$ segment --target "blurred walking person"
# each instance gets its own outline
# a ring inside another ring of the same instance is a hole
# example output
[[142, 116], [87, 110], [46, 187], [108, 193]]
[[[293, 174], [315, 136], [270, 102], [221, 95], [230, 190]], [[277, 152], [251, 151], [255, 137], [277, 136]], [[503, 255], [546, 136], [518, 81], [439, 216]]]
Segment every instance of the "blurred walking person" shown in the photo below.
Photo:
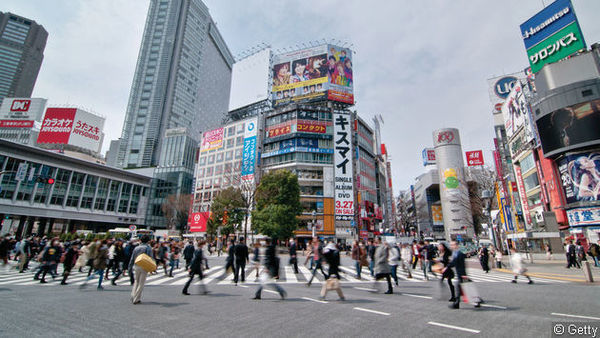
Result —
[[401, 255], [401, 262], [403, 270], [407, 273], [407, 278], [412, 278], [411, 267], [413, 259], [413, 252], [412, 248], [409, 244], [405, 243], [402, 244]]
[[294, 273], [297, 274], [299, 273], [298, 268], [297, 250], [297, 246], [294, 239], [290, 239], [290, 245], [289, 252], [290, 258], [289, 262], [291, 266], [292, 265], [294, 269]]
[[527, 269], [523, 266], [524, 260], [523, 256], [521, 254], [517, 252], [515, 248], [511, 248], [511, 262], [514, 275], [514, 279], [510, 282], [515, 283], [517, 283], [517, 279], [519, 275], [525, 276], [529, 281], [528, 284], [533, 284], [533, 282], [527, 273]]
[[309, 288], [316, 274], [317, 270], [321, 269], [320, 270], [323, 275], [325, 280], [328, 278], [322, 267], [323, 255], [323, 249], [321, 244], [317, 237], [314, 237], [311, 245], [312, 251], [312, 257], [314, 262], [314, 266], [311, 277], [308, 282], [307, 285]]
[[[59, 263], [62, 252], [60, 246], [58, 239], [53, 239], [50, 245], [46, 246], [44, 250], [41, 255], [40, 266], [41, 267], [35, 275], [33, 279], [36, 280], [40, 280], [40, 283], [47, 283], [45, 279], [46, 274], [49, 272], [54, 280], [56, 276], [54, 273], [54, 267]], [[41, 273], [41, 280], [39, 277]]]
[[386, 279], [388, 287], [388, 289], [384, 294], [393, 294], [393, 292], [390, 274], [390, 267], [388, 263], [389, 255], [389, 246], [387, 242], [381, 243], [381, 240], [378, 236], [375, 241], [375, 246], [376, 248], [374, 258], [375, 285], [377, 288], [377, 281], [382, 279]]
[[[465, 294], [462, 286], [462, 284], [469, 281], [468, 277], [466, 273], [466, 266], [465, 262], [466, 256], [460, 249], [457, 241], [452, 241], [451, 244], [452, 253], [452, 257], [450, 261], [446, 267], [442, 271], [443, 274], [450, 269], [454, 268], [456, 277], [457, 279], [455, 283], [455, 290], [456, 294], [454, 302], [449, 307], [452, 309], [459, 309], [460, 299], [462, 294]], [[475, 304], [475, 307], [480, 307], [481, 299], [479, 298]]]
[[193, 242], [190, 240], [183, 250], [183, 254], [186, 265], [185, 269], [188, 270], [192, 260], [193, 259], [195, 250]]
[[184, 287], [181, 294], [187, 295], [191, 295], [188, 291], [191, 283], [196, 275], [198, 275], [200, 282], [201, 294], [206, 295], [208, 292], [203, 282], [203, 268], [204, 258], [203, 247], [205, 243], [204, 241], [199, 241], [197, 249], [194, 251], [194, 255], [190, 263], [189, 272], [189, 278]]
[[[320, 295], [320, 300], [325, 300], [327, 292], [332, 290], [336, 291], [338, 295], [340, 300], [346, 300], [340, 286], [340, 277], [339, 273], [340, 257], [339, 251], [334, 243], [330, 242], [323, 250], [323, 255], [328, 265], [328, 277], [322, 287]], [[333, 277], [335, 274], [335, 278]]]
[[274, 278], [278, 275], [278, 258], [276, 254], [276, 246], [274, 242], [270, 239], [266, 239], [266, 243], [267, 247], [265, 252], [264, 263], [265, 270], [260, 278], [260, 283], [258, 288], [255, 293], [255, 297], [253, 299], [257, 300], [261, 300], [261, 294], [262, 290], [265, 286], [269, 286], [276, 290], [279, 294], [282, 300], [286, 297], [287, 294], [283, 288], [282, 288], [274, 282]]
[[480, 249], [478, 253], [480, 264], [482, 268], [482, 270], [486, 272], [484, 273], [489, 273], [490, 268], [489, 267], [489, 252], [486, 246], [485, 245], [480, 248]]
[[70, 273], [72, 269], [75, 265], [78, 259], [79, 249], [79, 242], [75, 241], [66, 250], [64, 255], [63, 268], [63, 276], [62, 280], [60, 284], [63, 285], [69, 284], [66, 282]]
[[[107, 267], [108, 253], [107, 240], [102, 240], [96, 252], [94, 260], [92, 264], [92, 268], [94, 269], [94, 274], [97, 274], [99, 279], [98, 280], [97, 290], [104, 290], [102, 284], [104, 277], [104, 271]], [[79, 285], [81, 289], [85, 288], [90, 280], [94, 278], [94, 275], [89, 275], [83, 284]]]
[[366, 258], [366, 253], [364, 249], [364, 247], [362, 247], [362, 243], [359, 244], [359, 241], [355, 241], [352, 246], [351, 254], [351, 258], [355, 261], [356, 277], [357, 279], [361, 279], [362, 264], [363, 262]]
[[440, 281], [440, 288], [443, 284], [444, 279], [446, 279], [449, 288], [451, 293], [451, 298], [448, 300], [451, 302], [456, 302], [456, 297], [455, 288], [453, 284], [454, 273], [452, 269], [448, 269], [449, 264], [452, 256], [452, 252], [445, 243], [440, 243], [438, 246], [439, 257], [439, 262], [443, 265], [442, 274]]

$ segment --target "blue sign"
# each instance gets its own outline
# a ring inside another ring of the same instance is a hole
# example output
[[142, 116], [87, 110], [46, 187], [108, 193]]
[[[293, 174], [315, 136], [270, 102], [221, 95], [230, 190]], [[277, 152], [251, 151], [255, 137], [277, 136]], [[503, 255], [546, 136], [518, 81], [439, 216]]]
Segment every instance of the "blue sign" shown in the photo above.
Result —
[[254, 169], [256, 160], [256, 136], [252, 136], [244, 139], [244, 147], [243, 149], [241, 175], [243, 179], [245, 175], [246, 176], [254, 174]]
[[529, 49], [573, 22], [577, 20], [572, 4], [570, 0], [557, 0], [539, 12], [520, 26], [521, 33], [526, 49]]
[[511, 76], [507, 76], [500, 79], [495, 83], [494, 87], [494, 91], [497, 96], [502, 99], [506, 99], [512, 89], [516, 84], [518, 80], [516, 77]]

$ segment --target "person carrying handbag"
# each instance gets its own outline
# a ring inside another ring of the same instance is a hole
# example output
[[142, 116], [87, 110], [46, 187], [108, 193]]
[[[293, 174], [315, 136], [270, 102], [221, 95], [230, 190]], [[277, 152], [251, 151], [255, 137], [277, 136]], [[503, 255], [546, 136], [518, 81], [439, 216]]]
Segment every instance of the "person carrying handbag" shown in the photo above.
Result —
[[[334, 243], [330, 242], [323, 250], [323, 255], [329, 267], [328, 273], [328, 277], [322, 287], [320, 295], [320, 300], [325, 300], [326, 295], [328, 291], [335, 290], [338, 295], [340, 300], [345, 300], [340, 284], [339, 280], [340, 280], [339, 270], [340, 258], [339, 251]], [[333, 277], [335, 274], [335, 278]]]

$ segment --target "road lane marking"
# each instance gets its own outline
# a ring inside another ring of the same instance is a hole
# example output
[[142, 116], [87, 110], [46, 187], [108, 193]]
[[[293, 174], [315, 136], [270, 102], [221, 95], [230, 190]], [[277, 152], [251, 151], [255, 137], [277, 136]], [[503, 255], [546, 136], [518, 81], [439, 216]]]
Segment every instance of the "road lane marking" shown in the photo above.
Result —
[[390, 314], [391, 313], [382, 312], [374, 310], [367, 309], [359, 307], [355, 307], [352, 309], [357, 310], [359, 310], [360, 311], [372, 313], [376, 314], [389, 316]]
[[373, 292], [377, 292], [379, 290], [371, 288], [358, 287], [354, 287], [354, 289], [360, 290]]
[[285, 278], [286, 282], [290, 282], [297, 283], [298, 281], [291, 266], [286, 266], [284, 270]]
[[502, 309], [506, 310], [507, 308], [507, 307], [495, 305], [485, 304], [480, 304], [480, 306], [484, 307], [495, 308]]
[[467, 332], [474, 333], [480, 333], [480, 331], [478, 330], [461, 327], [457, 326], [440, 323], [430, 321], [430, 322], [427, 323], [431, 325], [438, 326], [453, 329]]
[[275, 294], [279, 294], [280, 293], [275, 291], [269, 290], [264, 290], [262, 291], [267, 292]]
[[330, 302], [319, 300], [314, 299], [307, 297], [301, 297], [301, 299], [307, 300], [319, 303], [327, 304]]
[[249, 286], [243, 285], [237, 285], [240, 287], [245, 288], [249, 288]]
[[551, 313], [551, 315], [558, 316], [570, 317], [575, 318], [587, 319], [596, 320], [600, 320], [600, 318], [598, 317], [584, 316], [567, 314], [557, 313]]
[[401, 295], [413, 297], [418, 298], [429, 299], [433, 299], [433, 297], [429, 296], [425, 296], [412, 294], [406, 293], [400, 293]]

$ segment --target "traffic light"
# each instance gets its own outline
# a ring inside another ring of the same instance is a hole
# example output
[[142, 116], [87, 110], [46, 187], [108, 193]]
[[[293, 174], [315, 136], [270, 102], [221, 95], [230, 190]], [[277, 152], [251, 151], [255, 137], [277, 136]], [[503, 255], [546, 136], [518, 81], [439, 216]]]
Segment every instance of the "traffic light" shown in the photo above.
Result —
[[54, 178], [50, 177], [39, 176], [36, 178], [36, 182], [39, 183], [43, 184], [47, 184], [51, 185], [54, 184], [55, 180]]

